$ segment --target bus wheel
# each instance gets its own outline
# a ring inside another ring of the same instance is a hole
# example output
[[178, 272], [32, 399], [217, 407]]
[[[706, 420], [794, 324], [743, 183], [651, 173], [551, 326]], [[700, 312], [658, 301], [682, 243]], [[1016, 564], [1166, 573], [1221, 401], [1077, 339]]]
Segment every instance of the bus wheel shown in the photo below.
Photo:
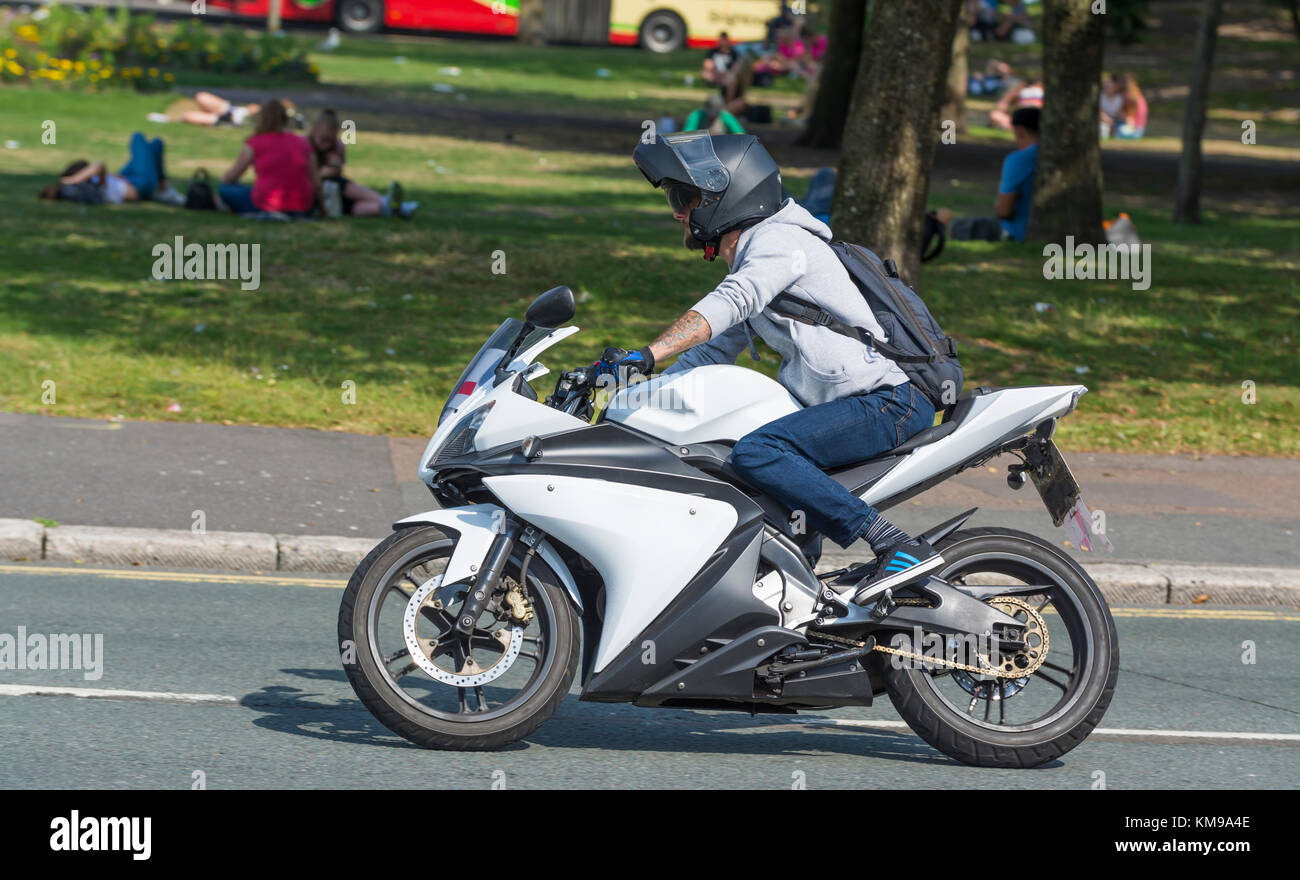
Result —
[[383, 0], [341, 0], [339, 5], [338, 18], [339, 24], [344, 30], [354, 33], [369, 33], [377, 31], [382, 27], [384, 19], [384, 11]]
[[687, 34], [685, 24], [681, 17], [672, 11], [658, 10], [647, 15], [640, 27], [640, 46], [659, 53], [668, 52], [682, 48], [686, 45]]

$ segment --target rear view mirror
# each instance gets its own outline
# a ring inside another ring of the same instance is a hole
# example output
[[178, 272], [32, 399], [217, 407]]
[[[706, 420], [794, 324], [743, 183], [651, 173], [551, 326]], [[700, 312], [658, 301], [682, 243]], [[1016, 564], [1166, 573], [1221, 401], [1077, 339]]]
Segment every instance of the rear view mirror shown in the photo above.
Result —
[[534, 326], [546, 329], [555, 329], [571, 320], [576, 310], [574, 295], [568, 286], [558, 286], [540, 295], [529, 307], [525, 316], [526, 321]]

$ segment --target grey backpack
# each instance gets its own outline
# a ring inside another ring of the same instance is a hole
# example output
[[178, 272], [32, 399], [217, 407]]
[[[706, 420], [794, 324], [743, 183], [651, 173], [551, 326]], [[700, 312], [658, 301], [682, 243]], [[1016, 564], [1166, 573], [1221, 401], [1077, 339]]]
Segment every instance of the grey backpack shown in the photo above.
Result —
[[835, 241], [830, 246], [847, 270], [867, 302], [889, 341], [876, 339], [870, 331], [844, 323], [811, 302], [787, 293], [779, 294], [768, 306], [776, 312], [806, 324], [816, 324], [861, 341], [896, 362], [915, 386], [925, 394], [938, 410], [954, 403], [964, 383], [964, 373], [957, 356], [957, 341], [945, 334], [919, 295], [902, 281], [893, 259], [881, 260], [875, 253], [858, 245]]

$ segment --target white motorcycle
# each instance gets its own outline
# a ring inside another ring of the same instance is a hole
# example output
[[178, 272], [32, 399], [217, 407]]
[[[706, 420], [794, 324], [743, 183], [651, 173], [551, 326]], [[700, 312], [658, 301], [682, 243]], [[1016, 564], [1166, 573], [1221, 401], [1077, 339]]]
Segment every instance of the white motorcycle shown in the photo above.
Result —
[[[1051, 544], [1028, 534], [1001, 528], [962, 529], [974, 508], [924, 532], [944, 564], [916, 583], [884, 590], [865, 588], [873, 562], [817, 573], [820, 536], [800, 529], [800, 518], [740, 479], [727, 464], [737, 439], [800, 406], [778, 383], [742, 366], [718, 365], [658, 376], [617, 390], [598, 411], [595, 368], [564, 372], [544, 402], [530, 384], [547, 373], [538, 355], [573, 332], [574, 297], [562, 286], [538, 297], [522, 321], [509, 318], [490, 338], [458, 380], [422, 459], [420, 475], [442, 507], [401, 520], [355, 571], [342, 598], [338, 633], [345, 670], [359, 698], [390, 730], [424, 747], [492, 750], [527, 736], [554, 712], [580, 671], [582, 700], [664, 707], [784, 713], [868, 705], [884, 692], [917, 735], [958, 761], [981, 766], [1028, 767], [1056, 758], [1080, 743], [1099, 722], [1111, 698], [1119, 669], [1115, 623], [1097, 586], [1078, 564]], [[1079, 490], [1052, 439], [1056, 420], [1073, 411], [1085, 386], [975, 389], [946, 409], [943, 420], [888, 453], [829, 474], [878, 509], [888, 508], [968, 468], [1012, 453], [1008, 482], [1015, 489], [1033, 480], [1057, 526], [1081, 514]]]

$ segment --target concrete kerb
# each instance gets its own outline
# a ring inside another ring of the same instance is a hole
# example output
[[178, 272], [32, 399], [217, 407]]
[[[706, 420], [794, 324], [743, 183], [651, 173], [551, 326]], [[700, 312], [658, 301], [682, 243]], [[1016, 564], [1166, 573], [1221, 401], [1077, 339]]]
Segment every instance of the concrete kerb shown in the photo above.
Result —
[[[239, 532], [216, 532], [68, 525], [48, 526], [26, 519], [0, 519], [0, 560], [22, 562], [43, 560], [103, 566], [146, 566], [212, 570], [350, 573], [380, 539]], [[1114, 605], [1190, 605], [1194, 604], [1300, 606], [1300, 568], [1173, 563], [1097, 561], [1082, 564]], [[828, 570], [858, 561], [857, 557], [831, 553], [823, 557], [820, 570]]]

